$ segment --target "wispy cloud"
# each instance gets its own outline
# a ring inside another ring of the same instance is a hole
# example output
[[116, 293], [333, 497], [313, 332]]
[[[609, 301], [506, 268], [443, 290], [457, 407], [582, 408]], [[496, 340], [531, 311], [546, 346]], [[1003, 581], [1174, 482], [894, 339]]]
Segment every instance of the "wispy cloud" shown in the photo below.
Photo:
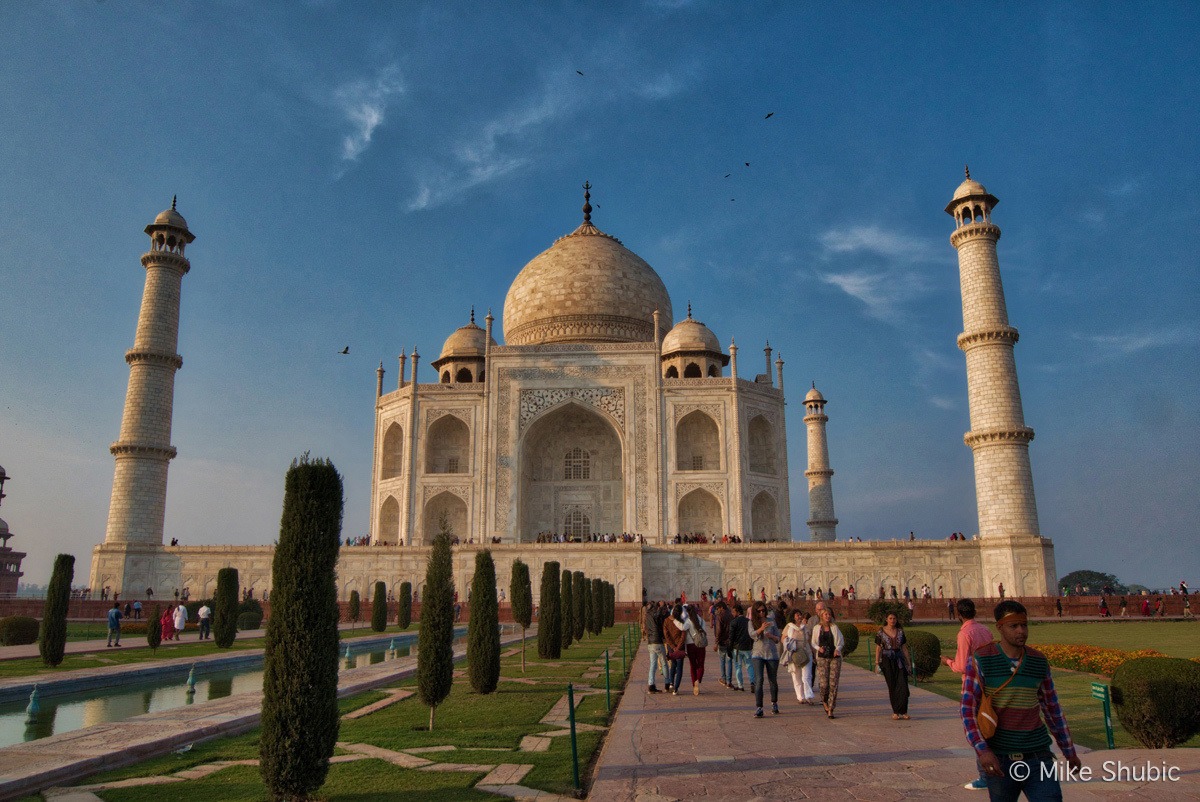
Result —
[[1073, 334], [1074, 339], [1093, 344], [1113, 355], [1132, 355], [1152, 348], [1200, 344], [1200, 330], [1195, 325], [1180, 324], [1152, 330], [1105, 335], [1093, 335]]
[[356, 162], [369, 145], [377, 128], [383, 124], [388, 106], [393, 97], [404, 92], [397, 65], [391, 64], [379, 70], [372, 78], [354, 80], [339, 86], [333, 93], [334, 102], [351, 131], [343, 137], [341, 159], [346, 162]]
[[1141, 181], [1131, 178], [1123, 181], [1117, 184], [1104, 189], [1105, 194], [1115, 197], [1121, 197], [1130, 195], [1139, 190], [1141, 186]]
[[935, 253], [927, 240], [887, 230], [875, 225], [830, 230], [820, 235], [819, 241], [827, 256], [867, 253], [893, 260], [908, 262], [931, 261], [934, 257]]
[[817, 277], [825, 283], [835, 287], [864, 304], [868, 316], [884, 322], [899, 324], [905, 319], [904, 307], [911, 301], [928, 291], [928, 281], [921, 275], [910, 271], [857, 269], [841, 272], [818, 272]]

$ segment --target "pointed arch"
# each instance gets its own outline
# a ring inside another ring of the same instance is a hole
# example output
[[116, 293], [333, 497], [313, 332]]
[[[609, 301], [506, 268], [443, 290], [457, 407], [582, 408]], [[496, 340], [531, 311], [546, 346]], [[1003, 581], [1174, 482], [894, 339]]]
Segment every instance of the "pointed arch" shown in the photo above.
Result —
[[683, 375], [683, 378], [701, 378], [703, 375], [701, 368], [697, 363], [691, 362], [686, 365]]
[[472, 373], [470, 369], [466, 367], [463, 367], [458, 370], [455, 376], [455, 381], [459, 383], [471, 383], [473, 379]]
[[718, 425], [708, 414], [699, 410], [694, 410], [683, 417], [676, 426], [676, 441], [677, 471], [716, 471], [721, 469], [721, 440]]
[[381, 544], [396, 544], [402, 542], [400, 531], [400, 510], [398, 502], [394, 497], [389, 495], [380, 506], [375, 542]]
[[426, 448], [426, 473], [470, 473], [469, 463], [470, 453], [470, 431], [466, 423], [456, 416], [448, 414], [442, 416], [429, 426]]
[[665, 375], [665, 378], [670, 379], [675, 379], [679, 378], [679, 373], [677, 367], [674, 365], [672, 365], [667, 368]]
[[757, 542], [779, 540], [779, 532], [777, 505], [775, 500], [767, 491], [762, 491], [753, 498], [751, 509], [751, 528], [753, 540]]
[[770, 422], [762, 415], [756, 415], [750, 420], [748, 428], [748, 451], [749, 471], [777, 476], [776, 457], [778, 445], [776, 439], [774, 428]]
[[424, 545], [432, 544], [434, 539], [441, 529], [441, 522], [444, 515], [452, 535], [466, 541], [468, 533], [468, 513], [465, 501], [453, 493], [446, 491], [436, 495], [426, 503], [423, 518], [423, 535], [422, 540]]
[[688, 492], [680, 501], [678, 508], [678, 525], [681, 534], [721, 535], [724, 533], [721, 503], [715, 496], [701, 488]]
[[392, 422], [388, 427], [384, 435], [381, 458], [380, 479], [389, 479], [401, 476], [403, 471], [404, 436], [402, 427], [397, 422]]

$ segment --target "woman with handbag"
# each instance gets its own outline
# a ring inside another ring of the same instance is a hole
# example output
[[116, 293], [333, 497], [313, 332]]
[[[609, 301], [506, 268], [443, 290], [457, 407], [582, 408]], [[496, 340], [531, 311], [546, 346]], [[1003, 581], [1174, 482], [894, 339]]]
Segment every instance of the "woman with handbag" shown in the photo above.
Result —
[[909, 695], [908, 678], [911, 673], [911, 658], [903, 629], [900, 625], [897, 614], [889, 613], [886, 617], [885, 625], [876, 633], [875, 640], [876, 647], [875, 654], [877, 668], [883, 673], [888, 688], [893, 720], [909, 719], [908, 711]]
[[816, 659], [816, 674], [824, 708], [829, 718], [833, 720], [840, 677], [844, 639], [840, 630], [833, 621], [833, 612], [827, 608], [822, 608], [819, 613], [820, 621], [810, 636], [810, 642], [815, 651]]
[[676, 624], [682, 628], [685, 638], [685, 651], [687, 656], [694, 695], [699, 695], [704, 672], [705, 653], [708, 643], [707, 635], [701, 618], [697, 612], [695, 605], [689, 605], [684, 608], [683, 621]]
[[791, 611], [791, 618], [783, 632], [783, 656], [781, 660], [790, 674], [798, 701], [803, 704], [814, 705], [812, 689], [807, 668], [811, 658], [811, 653], [805, 614], [798, 608]]
[[683, 614], [681, 605], [677, 603], [672, 610], [671, 614], [667, 620], [663, 622], [663, 642], [667, 653], [668, 667], [668, 689], [673, 695], [677, 695], [679, 686], [682, 680], [686, 638], [684, 627], [680, 622]]
[[753, 640], [752, 659], [758, 682], [755, 687], [756, 717], [761, 718], [763, 714], [764, 683], [770, 682], [772, 709], [773, 714], [779, 714], [777, 673], [779, 658], [780, 631], [776, 625], [773, 615], [769, 613], [764, 602], [758, 601], [753, 604], [750, 628], [750, 634]]

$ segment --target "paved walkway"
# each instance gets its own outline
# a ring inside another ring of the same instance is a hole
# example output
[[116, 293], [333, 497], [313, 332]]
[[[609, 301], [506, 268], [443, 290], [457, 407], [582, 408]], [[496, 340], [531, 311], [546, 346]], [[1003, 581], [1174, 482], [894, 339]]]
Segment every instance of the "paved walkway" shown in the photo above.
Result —
[[[779, 671], [781, 714], [755, 719], [753, 695], [726, 690], [718, 684], [719, 662], [711, 650], [707, 653], [706, 676], [701, 695], [649, 695], [645, 681], [649, 660], [643, 645], [634, 663], [631, 677], [597, 765], [589, 797], [606, 802], [656, 802], [707, 797], [724, 800], [811, 799], [897, 800], [910, 797], [986, 801], [986, 793], [965, 790], [961, 785], [975, 776], [974, 762], [953, 701], [919, 688], [913, 688], [909, 721], [892, 721], [883, 679], [860, 668], [844, 665], [835, 720], [827, 719], [822, 708], [798, 705], [786, 670]], [[1105, 761], [1121, 760], [1125, 766], [1180, 766], [1182, 775], [1180, 782], [1127, 783], [1095, 782], [1065, 785], [1065, 798], [1200, 799], [1200, 749], [1095, 751], [1081, 756], [1099, 778]]]

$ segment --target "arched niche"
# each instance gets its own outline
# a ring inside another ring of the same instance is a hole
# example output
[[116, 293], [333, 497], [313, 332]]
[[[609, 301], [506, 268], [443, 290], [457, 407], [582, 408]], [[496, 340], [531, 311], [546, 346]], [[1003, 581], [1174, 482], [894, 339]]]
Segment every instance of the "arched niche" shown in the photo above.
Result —
[[680, 500], [678, 510], [678, 525], [681, 534], [701, 534], [707, 536], [715, 535], [720, 536], [724, 534], [721, 504], [716, 497], [704, 489], [697, 489], [688, 493]]
[[684, 416], [676, 427], [676, 445], [677, 471], [717, 471], [721, 469], [720, 431], [716, 423], [708, 414], [696, 409]]
[[468, 538], [468, 514], [466, 502], [451, 492], [442, 492], [432, 498], [426, 503], [423, 518], [423, 530], [422, 545], [430, 545], [441, 530], [443, 517], [452, 535], [465, 542]]
[[445, 415], [437, 419], [429, 428], [426, 447], [426, 473], [469, 473], [470, 431], [466, 424], [455, 415]]
[[576, 509], [587, 516], [591, 533], [619, 533], [624, 531], [623, 450], [621, 438], [611, 422], [594, 409], [574, 402], [569, 402], [545, 413], [530, 425], [520, 444], [519, 478], [517, 506], [519, 513], [518, 541], [532, 541], [541, 533], [562, 534], [567, 512]]
[[401, 542], [400, 529], [400, 509], [397, 501], [393, 496], [388, 496], [381, 505], [379, 513], [376, 537], [376, 543], [385, 544], [395, 544]]
[[748, 428], [748, 457], [750, 471], [764, 474], [777, 475], [776, 458], [778, 448], [773, 425], [763, 415], [757, 415], [750, 420]]
[[778, 540], [780, 531], [778, 521], [777, 502], [768, 492], [762, 491], [754, 497], [751, 507], [751, 528], [753, 540], [757, 542]]
[[403, 428], [397, 423], [393, 422], [388, 426], [383, 440], [380, 475], [381, 479], [388, 479], [401, 476], [403, 472], [403, 461], [404, 443]]

